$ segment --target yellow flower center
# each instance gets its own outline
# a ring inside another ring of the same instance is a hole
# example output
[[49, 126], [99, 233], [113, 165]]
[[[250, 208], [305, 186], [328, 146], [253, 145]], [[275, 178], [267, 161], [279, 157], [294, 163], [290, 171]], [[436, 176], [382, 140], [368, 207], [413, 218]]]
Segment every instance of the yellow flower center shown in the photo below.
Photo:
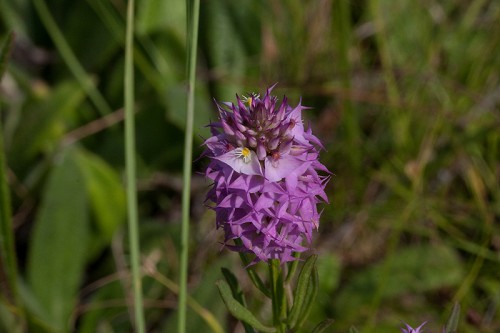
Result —
[[243, 159], [245, 163], [249, 163], [251, 160], [251, 150], [246, 147], [241, 148], [241, 147], [235, 149], [235, 153], [236, 157], [240, 158], [244, 158]]

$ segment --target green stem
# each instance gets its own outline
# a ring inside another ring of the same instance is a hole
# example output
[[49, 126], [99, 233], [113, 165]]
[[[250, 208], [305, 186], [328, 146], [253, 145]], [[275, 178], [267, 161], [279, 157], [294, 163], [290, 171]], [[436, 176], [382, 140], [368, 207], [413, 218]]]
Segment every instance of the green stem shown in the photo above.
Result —
[[341, 78], [341, 82], [344, 93], [341, 97], [342, 109], [342, 120], [345, 127], [349, 156], [351, 164], [356, 172], [360, 170], [362, 158], [361, 139], [361, 134], [358, 115], [352, 103], [351, 67], [349, 57], [349, 48], [351, 44], [351, 20], [350, 1], [346, 0], [339, 0], [333, 2], [333, 23], [335, 35], [334, 42], [337, 50], [337, 54], [339, 73]]
[[[2, 124], [0, 122], [0, 292], [4, 295], [8, 302], [14, 306], [13, 312], [15, 311], [19, 320], [16, 327], [12, 329], [15, 332], [23, 330], [24, 318], [24, 311], [21, 305], [18, 289], [17, 280], [18, 271], [17, 270], [17, 261], [14, 243], [14, 235], [11, 214], [11, 207], [10, 194], [7, 176], [7, 166], [3, 138], [4, 137]], [[7, 65], [7, 61], [14, 37], [14, 33], [10, 32], [0, 48], [0, 82]]]
[[43, 0], [34, 0], [33, 3], [41, 20], [55, 45], [66, 64], [73, 75], [94, 104], [102, 116], [112, 113], [112, 110], [106, 101], [96, 88], [90, 77], [89, 77], [66, 41], [62, 33], [51, 14], [46, 4]]
[[286, 299], [284, 294], [284, 290], [283, 277], [281, 269], [279, 260], [273, 258], [269, 263], [269, 269], [270, 275], [272, 303], [273, 319], [273, 323], [277, 330], [277, 332], [282, 333], [286, 332]]
[[388, 43], [390, 39], [387, 33], [381, 7], [381, 2], [378, 0], [374, 0], [369, 2], [370, 13], [376, 30], [375, 38], [382, 66], [383, 76], [387, 89], [387, 95], [390, 105], [390, 110], [393, 114], [390, 126], [394, 137], [394, 142], [398, 147], [405, 148], [408, 141], [408, 137], [410, 122], [409, 113], [402, 110], [402, 100], [394, 72], [393, 67], [393, 61]]
[[125, 78], [124, 85], [125, 95], [124, 99], [125, 117], [125, 148], [126, 168], [127, 190], [128, 223], [129, 231], [129, 243], [131, 254], [130, 258], [132, 271], [132, 279], [134, 298], [135, 328], [137, 333], [145, 333], [145, 325], [142, 294], [142, 285], [140, 268], [139, 251], [138, 213], [137, 204], [136, 179], [135, 146], [134, 90], [133, 53], [134, 10], [134, 0], [129, 0], [127, 10], [127, 24], [125, 54]]
[[[200, 0], [187, 0], [188, 26], [188, 88], [187, 101], [186, 124], [184, 153], [183, 174], [182, 216], [180, 267], [180, 280], [179, 284], [180, 288], [179, 296], [178, 315], [178, 333], [186, 333], [187, 290], [188, 260], [189, 226], [190, 197], [193, 134], [194, 105], [197, 49], [198, 29]], [[193, 1], [192, 5], [189, 1]]]

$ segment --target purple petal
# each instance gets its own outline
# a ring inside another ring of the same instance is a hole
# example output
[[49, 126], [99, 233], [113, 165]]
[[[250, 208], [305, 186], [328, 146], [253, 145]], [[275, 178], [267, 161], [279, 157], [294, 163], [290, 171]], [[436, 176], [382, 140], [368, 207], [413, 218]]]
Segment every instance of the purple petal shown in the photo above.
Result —
[[295, 157], [290, 155], [286, 155], [276, 160], [271, 156], [266, 157], [265, 162], [265, 178], [271, 181], [276, 182], [282, 179], [295, 170], [301, 166], [304, 162]]

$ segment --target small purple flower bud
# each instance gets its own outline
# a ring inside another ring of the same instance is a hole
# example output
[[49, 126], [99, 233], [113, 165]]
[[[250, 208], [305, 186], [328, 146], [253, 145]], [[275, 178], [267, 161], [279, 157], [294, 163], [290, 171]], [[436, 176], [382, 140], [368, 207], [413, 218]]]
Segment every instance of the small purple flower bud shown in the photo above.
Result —
[[247, 128], [239, 122], [236, 122], [236, 125], [237, 129], [243, 133], [245, 133], [247, 130]]
[[250, 147], [254, 148], [257, 147], [257, 141], [254, 136], [249, 136], [251, 135], [247, 136], [247, 140]]
[[406, 327], [405, 328], [401, 328], [402, 333], [423, 333], [423, 329], [421, 328], [427, 323], [425, 322], [420, 325], [420, 326], [415, 329], [410, 326], [411, 325], [405, 324]]
[[221, 121], [222, 127], [224, 131], [227, 135], [235, 135], [234, 131], [233, 130], [227, 123], [225, 120], [223, 120]]
[[262, 160], [266, 157], [267, 153], [266, 148], [265, 148], [263, 143], [261, 141], [257, 143], [257, 155], [259, 160]]
[[278, 146], [280, 142], [280, 138], [278, 137], [277, 137], [273, 139], [269, 142], [268, 147], [269, 150], [275, 150]]
[[242, 142], [246, 141], [246, 137], [243, 133], [239, 131], [235, 131], [235, 136], [237, 139], [242, 141]]

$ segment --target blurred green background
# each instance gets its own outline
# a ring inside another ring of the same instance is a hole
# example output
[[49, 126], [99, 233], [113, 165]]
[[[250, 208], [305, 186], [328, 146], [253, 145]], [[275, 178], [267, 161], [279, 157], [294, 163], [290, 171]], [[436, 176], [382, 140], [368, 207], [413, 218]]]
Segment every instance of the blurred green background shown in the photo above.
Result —
[[[500, 332], [500, 1], [491, 0], [382, 0], [360, 1], [334, 0], [202, 0], [195, 119], [195, 159], [200, 155], [207, 122], [216, 118], [212, 99], [233, 101], [236, 93], [259, 92], [278, 81], [277, 94], [312, 107], [303, 115], [327, 147], [321, 158], [334, 175], [327, 189], [329, 197], [313, 247], [319, 255], [320, 293], [311, 315], [311, 325], [326, 317], [335, 318], [331, 332], [347, 332], [352, 324], [362, 332], [396, 332], [403, 321], [415, 326], [428, 319], [428, 331], [439, 332], [456, 300], [463, 306], [459, 332]], [[0, 243], [0, 332], [131, 332], [132, 309], [125, 221], [123, 122], [123, 91], [125, 0], [0, 0], [0, 37], [3, 44], [9, 31], [16, 33], [0, 90], [1, 117], [18, 269], [15, 273], [4, 218]], [[176, 321], [182, 156], [186, 92], [186, 8], [182, 0], [137, 0], [135, 45], [137, 148], [140, 226], [146, 314], [148, 332], [174, 332]], [[202, 205], [209, 184], [200, 173], [207, 161], [194, 161], [192, 185], [192, 221], [189, 278], [190, 300], [188, 332], [217, 332], [217, 323], [226, 332], [243, 332], [242, 326], [228, 315], [214, 285], [224, 265], [237, 273], [252, 308], [260, 317], [269, 318], [270, 307], [251, 285], [236, 254], [221, 249], [222, 234], [215, 230], [214, 214]], [[26, 326], [19, 324], [18, 317], [25, 318]]]

